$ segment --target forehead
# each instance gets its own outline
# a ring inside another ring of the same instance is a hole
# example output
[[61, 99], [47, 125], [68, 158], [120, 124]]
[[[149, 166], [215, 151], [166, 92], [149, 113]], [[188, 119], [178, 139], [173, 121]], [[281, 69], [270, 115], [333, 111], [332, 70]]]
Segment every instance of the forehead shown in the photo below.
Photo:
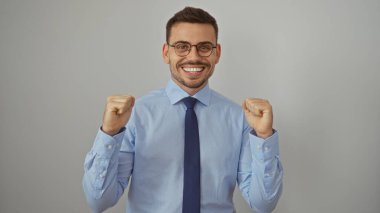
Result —
[[178, 41], [187, 41], [193, 44], [195, 44], [201, 42], [208, 41], [214, 43], [216, 43], [216, 37], [214, 29], [212, 25], [211, 24], [189, 23], [181, 22], [173, 25], [170, 36], [169, 41], [171, 43]]

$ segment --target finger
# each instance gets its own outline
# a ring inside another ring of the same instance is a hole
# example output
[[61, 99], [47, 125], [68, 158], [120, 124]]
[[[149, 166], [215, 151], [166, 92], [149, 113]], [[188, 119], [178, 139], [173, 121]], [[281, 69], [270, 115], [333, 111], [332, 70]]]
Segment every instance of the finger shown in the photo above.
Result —
[[251, 104], [249, 110], [254, 116], [255, 116], [261, 117], [262, 116], [262, 112], [261, 111], [257, 106], [257, 104]]
[[128, 96], [127, 101], [129, 107], [132, 108], [134, 105], [135, 101], [135, 97], [131, 96]]
[[247, 98], [246, 100], [252, 101], [263, 102], [268, 102], [268, 100], [260, 98]]
[[268, 103], [269, 105], [269, 101], [265, 99], [255, 98], [247, 98], [246, 101], [250, 103]]
[[121, 99], [119, 100], [126, 99], [130, 99], [135, 97], [128, 95], [113, 95], [115, 96], [111, 96], [107, 97], [107, 101], [117, 100]]
[[108, 102], [115, 102], [124, 103], [131, 107], [133, 107], [135, 100], [136, 99], [132, 96], [112, 96], [107, 99]]
[[272, 112], [272, 105], [266, 102], [267, 103], [260, 104], [258, 105], [258, 109], [263, 112], [265, 113], [270, 112]]
[[244, 103], [245, 107], [245, 110], [246, 108], [249, 112], [252, 108], [253, 109], [251, 105], [253, 104], [250, 102], [250, 99], [246, 99]]
[[131, 108], [134, 106], [135, 102], [135, 97], [131, 96], [131, 100], [130, 107]]
[[121, 100], [125, 99], [127, 99], [125, 100], [130, 99], [135, 97], [128, 95], [115, 95], [107, 97], [107, 101], [117, 100]]
[[117, 114], [122, 114], [128, 111], [129, 110], [131, 110], [131, 108], [128, 104], [124, 103], [114, 102], [109, 102], [107, 105], [107, 109], [108, 111], [115, 112]]
[[251, 101], [250, 103], [249, 101], [250, 110], [254, 115], [255, 116], [261, 117], [265, 115], [263, 114], [271, 114], [272, 112], [272, 106], [268, 103], [270, 102], [264, 101]]
[[242, 103], [242, 107], [245, 112], [249, 112], [249, 109], [247, 107], [246, 101], [245, 99]]
[[249, 99], [246, 99], [245, 103], [246, 107], [249, 111], [253, 112], [256, 104], [261, 103], [257, 100]]
[[264, 100], [253, 100], [251, 99], [247, 101], [248, 109], [250, 109], [250, 111], [255, 111], [253, 110], [257, 109], [261, 111], [265, 111], [266, 112], [271, 110], [271, 106], [268, 101]]
[[262, 113], [256, 108], [254, 104], [253, 104], [247, 100], [245, 100], [244, 102], [243, 100], [242, 107], [244, 110], [245, 114], [251, 113], [255, 116], [262, 116]]
[[249, 104], [253, 104], [251, 105], [258, 104], [269, 104], [269, 102], [265, 100], [261, 99], [246, 99], [246, 102]]
[[106, 107], [107, 111], [116, 112], [118, 114], [121, 109], [123, 109], [125, 104], [124, 103], [114, 102], [108, 102]]
[[134, 98], [127, 98], [129, 99], [121, 98], [115, 98], [110, 102], [114, 102], [123, 103], [130, 107], [132, 107], [134, 104]]

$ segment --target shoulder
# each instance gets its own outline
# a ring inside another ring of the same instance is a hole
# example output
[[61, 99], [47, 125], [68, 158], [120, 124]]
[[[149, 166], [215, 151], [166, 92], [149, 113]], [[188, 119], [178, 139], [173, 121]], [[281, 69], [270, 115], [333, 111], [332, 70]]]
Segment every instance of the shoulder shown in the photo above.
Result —
[[244, 113], [242, 107], [229, 98], [214, 90], [211, 90], [211, 98], [209, 108], [209, 110], [218, 115], [223, 121], [220, 121], [221, 123], [230, 124], [232, 125], [231, 128], [242, 128], [240, 129], [246, 128], [246, 125]]
[[136, 99], [136, 105], [139, 106], [151, 105], [152, 104], [164, 101], [168, 101], [168, 99], [164, 88], [162, 88], [160, 89], [154, 90], [149, 92], [143, 96]]
[[232, 119], [236, 119], [240, 120], [244, 118], [244, 113], [241, 106], [230, 99], [226, 97], [220, 93], [214, 90], [211, 90], [211, 97], [210, 104], [209, 106], [211, 111], [217, 112], [224, 115], [226, 119], [228, 117]]
[[220, 93], [216, 91], [211, 89], [211, 105], [212, 105], [216, 107], [221, 107], [228, 108], [232, 110], [240, 112], [241, 110], [241, 109], [240, 105], [239, 105], [230, 99]]
[[143, 96], [136, 99], [134, 110], [136, 114], [140, 115], [148, 113], [152, 113], [164, 110], [165, 109], [170, 105], [170, 102], [164, 88], [159, 89], [155, 90], [149, 92]]

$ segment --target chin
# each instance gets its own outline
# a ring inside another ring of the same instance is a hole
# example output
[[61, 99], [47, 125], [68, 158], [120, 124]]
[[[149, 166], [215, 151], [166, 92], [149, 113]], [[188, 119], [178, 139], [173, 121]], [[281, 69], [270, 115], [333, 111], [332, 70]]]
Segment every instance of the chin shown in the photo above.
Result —
[[204, 86], [207, 80], [201, 80], [203, 81], [193, 82], [182, 82], [184, 86], [185, 86], [192, 89], [196, 89], [201, 87]]

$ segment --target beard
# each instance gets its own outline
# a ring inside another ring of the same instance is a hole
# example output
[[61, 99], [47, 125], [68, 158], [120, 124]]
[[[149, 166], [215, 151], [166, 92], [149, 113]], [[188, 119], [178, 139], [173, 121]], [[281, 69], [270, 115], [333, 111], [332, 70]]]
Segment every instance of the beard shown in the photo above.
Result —
[[[202, 87], [207, 83], [209, 78], [213, 75], [214, 66], [212, 66], [208, 63], [203, 62], [199, 61], [189, 61], [181, 63], [181, 61], [179, 61], [176, 66], [175, 66], [170, 63], [170, 70], [172, 78], [173, 78], [182, 85], [188, 88], [195, 89]], [[209, 71], [206, 76], [200, 79], [197, 80], [199, 81], [194, 81], [186, 82], [184, 78], [180, 75], [180, 70], [183, 65], [200, 65], [204, 67], [204, 69]]]
[[208, 79], [209, 78], [202, 79], [200, 82], [188, 83], [181, 77], [177, 75], [174, 75], [172, 72], [172, 76], [173, 78], [184, 86], [188, 88], [190, 88], [195, 89], [200, 87], [203, 86]]

